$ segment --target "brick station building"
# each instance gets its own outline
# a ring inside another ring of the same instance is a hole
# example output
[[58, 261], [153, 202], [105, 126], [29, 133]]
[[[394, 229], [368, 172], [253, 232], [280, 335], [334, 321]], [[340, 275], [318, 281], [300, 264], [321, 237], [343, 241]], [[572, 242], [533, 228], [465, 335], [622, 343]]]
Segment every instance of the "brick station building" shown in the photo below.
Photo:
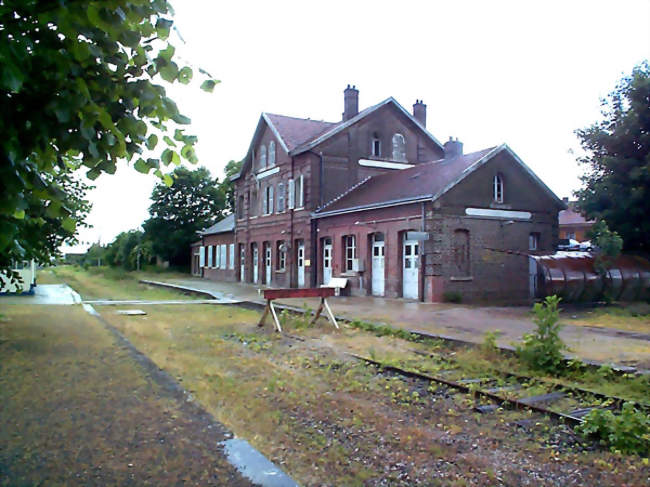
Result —
[[[553, 251], [558, 237], [558, 212], [566, 207], [506, 144], [466, 154], [460, 141], [451, 139], [443, 145], [426, 128], [426, 105], [418, 99], [409, 113], [392, 97], [359, 112], [357, 88], [348, 86], [344, 92], [344, 109], [342, 121], [334, 123], [262, 113], [240, 172], [235, 178], [235, 199], [234, 232], [230, 233], [235, 254], [233, 273], [217, 277], [276, 287], [313, 287], [329, 282], [330, 277], [347, 277], [349, 293], [437, 301], [456, 293], [464, 300], [523, 300], [529, 298], [535, 285], [527, 253]], [[208, 251], [205, 244], [192, 248], [198, 262], [206, 267]]]

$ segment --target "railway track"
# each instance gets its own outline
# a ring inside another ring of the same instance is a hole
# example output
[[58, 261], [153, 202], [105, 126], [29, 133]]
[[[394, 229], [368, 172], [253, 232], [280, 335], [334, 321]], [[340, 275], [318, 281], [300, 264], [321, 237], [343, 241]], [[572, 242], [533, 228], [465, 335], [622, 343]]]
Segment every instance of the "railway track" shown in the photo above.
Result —
[[534, 411], [574, 426], [582, 423], [585, 416], [595, 409], [619, 410], [625, 402], [629, 402], [645, 412], [650, 414], [650, 405], [575, 387], [561, 385], [551, 381], [505, 372], [496, 374], [492, 371], [490, 375], [478, 377], [466, 377], [462, 369], [451, 367], [432, 374], [408, 367], [385, 362], [353, 353], [347, 355], [365, 363], [400, 376], [426, 381], [432, 384], [440, 385], [473, 395], [477, 402], [474, 408], [476, 412], [486, 414], [496, 411], [499, 407]]

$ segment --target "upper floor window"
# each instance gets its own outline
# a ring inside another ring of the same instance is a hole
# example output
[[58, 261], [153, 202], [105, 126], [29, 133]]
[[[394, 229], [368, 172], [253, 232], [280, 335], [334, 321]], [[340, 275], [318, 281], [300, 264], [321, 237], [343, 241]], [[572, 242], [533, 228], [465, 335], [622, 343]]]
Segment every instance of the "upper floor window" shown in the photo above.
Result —
[[501, 174], [495, 174], [493, 181], [493, 198], [496, 203], [503, 203], [504, 199], [504, 194], [503, 179]]
[[265, 145], [260, 146], [259, 163], [259, 169], [261, 170], [267, 167], [267, 150]]
[[401, 133], [397, 133], [393, 135], [392, 142], [392, 159], [398, 161], [406, 161], [406, 143], [405, 138]]
[[275, 143], [276, 142], [272, 141], [269, 143], [268, 152], [268, 167], [272, 167], [275, 165], [276, 161], [276, 148]]
[[245, 196], [241, 195], [238, 197], [237, 204], [237, 218], [239, 219], [243, 219], [244, 217], [244, 197]]
[[300, 175], [295, 179], [290, 179], [288, 187], [288, 209], [298, 209], [303, 208], [304, 204], [304, 175]]
[[273, 213], [273, 209], [274, 209], [273, 205], [274, 201], [273, 188], [272, 184], [265, 187], [263, 198], [263, 214], [266, 215]]
[[377, 133], [374, 133], [371, 142], [371, 155], [377, 157], [381, 157], [381, 141]]
[[277, 193], [277, 209], [278, 213], [284, 212], [285, 211], [286, 189], [285, 185], [282, 181], [278, 184]]
[[528, 245], [529, 250], [538, 250], [539, 246], [539, 244], [540, 234], [536, 232], [533, 232], [529, 234], [529, 247]]

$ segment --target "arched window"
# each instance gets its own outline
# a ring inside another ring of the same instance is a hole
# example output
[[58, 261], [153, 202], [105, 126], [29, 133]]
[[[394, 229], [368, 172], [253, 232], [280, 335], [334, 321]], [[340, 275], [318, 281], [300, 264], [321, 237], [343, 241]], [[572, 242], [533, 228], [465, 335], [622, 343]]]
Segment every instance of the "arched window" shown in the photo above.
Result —
[[276, 142], [272, 141], [269, 143], [268, 154], [268, 166], [272, 168], [275, 164], [276, 160], [276, 150], [275, 143]]
[[454, 234], [453, 254], [455, 267], [454, 271], [455, 277], [465, 277], [470, 276], [470, 235], [468, 230], [462, 229], [455, 229]]
[[267, 153], [266, 146], [262, 145], [260, 149], [259, 164], [259, 169], [261, 170], [266, 168], [267, 162]]
[[503, 178], [500, 174], [495, 174], [493, 181], [493, 198], [496, 203], [503, 203], [504, 199], [504, 195]]
[[392, 153], [392, 159], [398, 161], [406, 161], [406, 142], [404, 136], [399, 133], [393, 134], [392, 143], [393, 148]]

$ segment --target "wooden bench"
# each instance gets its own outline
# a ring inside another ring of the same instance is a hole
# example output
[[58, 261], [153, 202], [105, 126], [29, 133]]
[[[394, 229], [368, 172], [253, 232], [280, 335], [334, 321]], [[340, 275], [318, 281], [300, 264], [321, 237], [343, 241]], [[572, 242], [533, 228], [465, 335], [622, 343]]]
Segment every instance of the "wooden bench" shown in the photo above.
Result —
[[328, 318], [337, 329], [339, 328], [335, 318], [327, 302], [326, 298], [335, 295], [335, 289], [330, 287], [325, 287], [321, 288], [310, 288], [296, 289], [292, 288], [284, 289], [267, 289], [263, 291], [264, 297], [266, 300], [266, 305], [262, 316], [258, 324], [259, 327], [262, 327], [269, 312], [271, 313], [274, 321], [275, 327], [278, 332], [282, 331], [278, 317], [273, 304], [273, 299], [321, 297], [320, 304], [313, 319], [312, 318], [311, 324], [315, 323], [324, 309]]

